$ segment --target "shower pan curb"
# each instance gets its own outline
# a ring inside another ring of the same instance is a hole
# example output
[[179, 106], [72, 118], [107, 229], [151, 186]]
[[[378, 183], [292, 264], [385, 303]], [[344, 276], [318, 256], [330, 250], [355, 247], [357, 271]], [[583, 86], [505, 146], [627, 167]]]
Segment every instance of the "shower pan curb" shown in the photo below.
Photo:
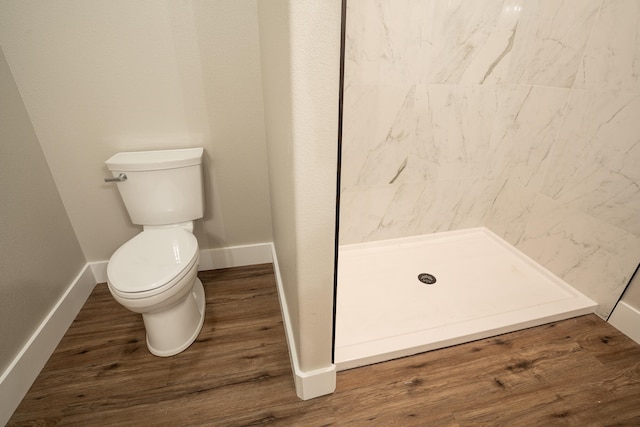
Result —
[[[338, 371], [344, 370], [459, 344], [595, 312], [597, 304], [486, 228], [474, 228], [449, 232], [344, 246], [340, 248], [336, 324], [335, 363]], [[418, 280], [417, 275], [426, 271], [438, 278], [436, 283], [426, 285]], [[447, 260], [447, 253], [453, 253], [462, 259]], [[354, 314], [355, 307], [362, 311]]]

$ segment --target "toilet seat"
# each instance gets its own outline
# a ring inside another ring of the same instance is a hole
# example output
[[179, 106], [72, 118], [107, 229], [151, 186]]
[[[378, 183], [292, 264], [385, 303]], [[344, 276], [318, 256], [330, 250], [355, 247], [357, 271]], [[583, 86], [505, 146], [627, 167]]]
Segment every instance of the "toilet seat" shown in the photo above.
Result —
[[113, 255], [108, 264], [107, 273], [109, 285], [120, 297], [135, 299], [148, 297], [165, 292], [180, 282], [193, 268], [197, 268], [197, 264], [199, 257], [197, 240], [193, 234], [181, 228], [170, 228], [166, 229], [152, 229], [143, 231], [121, 246]]

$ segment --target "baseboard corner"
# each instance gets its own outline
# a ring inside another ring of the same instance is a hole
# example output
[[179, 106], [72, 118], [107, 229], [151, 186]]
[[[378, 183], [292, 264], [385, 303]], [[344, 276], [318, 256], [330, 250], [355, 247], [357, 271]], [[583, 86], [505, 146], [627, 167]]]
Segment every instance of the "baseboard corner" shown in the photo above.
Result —
[[620, 301], [616, 306], [609, 318], [608, 322], [617, 329], [639, 344], [640, 344], [640, 328], [637, 326], [640, 325], [640, 311], [623, 301]]
[[308, 400], [317, 397], [333, 393], [336, 387], [336, 365], [330, 364], [326, 367], [309, 371], [303, 371], [300, 367], [300, 363], [298, 358], [293, 330], [285, 295], [276, 253], [275, 246], [271, 243], [272, 259], [274, 272], [276, 280], [278, 295], [289, 353], [291, 367], [293, 372], [294, 382], [296, 390], [296, 395], [303, 400]]
[[297, 396], [303, 400], [307, 400], [333, 393], [336, 387], [336, 366], [333, 364], [325, 368], [304, 372], [294, 368], [294, 379]]

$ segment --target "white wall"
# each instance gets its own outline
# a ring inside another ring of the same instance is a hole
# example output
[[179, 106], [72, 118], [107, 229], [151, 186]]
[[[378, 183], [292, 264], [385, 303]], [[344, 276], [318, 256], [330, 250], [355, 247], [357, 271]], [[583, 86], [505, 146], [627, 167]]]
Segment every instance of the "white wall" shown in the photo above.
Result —
[[278, 0], [258, 3], [260, 31], [271, 188], [274, 240], [287, 301], [294, 330], [294, 339], [302, 370], [307, 372], [331, 367], [335, 206], [335, 194], [337, 158], [340, 13], [340, 2], [336, 0], [330, 2]]
[[203, 146], [207, 154], [205, 167], [207, 207], [204, 220], [197, 223], [196, 234], [202, 249], [272, 241], [259, 52], [256, 2], [229, 0], [141, 1], [56, 0], [52, 1], [0, 1], [0, 41], [83, 252], [89, 261], [107, 260], [118, 246], [140, 230], [131, 224], [114, 186], [101, 182], [107, 173], [103, 162], [115, 152], [193, 146]]
[[[4, 57], [0, 50], [0, 273], [0, 377], [84, 266], [86, 262], [63, 206], [34, 131]], [[4, 407], [5, 402], [0, 400], [0, 407]]]

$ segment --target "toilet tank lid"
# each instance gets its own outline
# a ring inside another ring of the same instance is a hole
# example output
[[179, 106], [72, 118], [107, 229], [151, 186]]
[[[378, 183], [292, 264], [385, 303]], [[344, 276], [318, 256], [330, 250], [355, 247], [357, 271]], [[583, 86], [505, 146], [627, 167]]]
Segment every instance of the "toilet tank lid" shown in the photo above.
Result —
[[140, 171], [169, 169], [197, 165], [202, 163], [203, 148], [190, 148], [186, 149], [161, 150], [151, 151], [127, 152], [120, 152], [115, 154], [105, 162], [109, 170], [114, 171]]

